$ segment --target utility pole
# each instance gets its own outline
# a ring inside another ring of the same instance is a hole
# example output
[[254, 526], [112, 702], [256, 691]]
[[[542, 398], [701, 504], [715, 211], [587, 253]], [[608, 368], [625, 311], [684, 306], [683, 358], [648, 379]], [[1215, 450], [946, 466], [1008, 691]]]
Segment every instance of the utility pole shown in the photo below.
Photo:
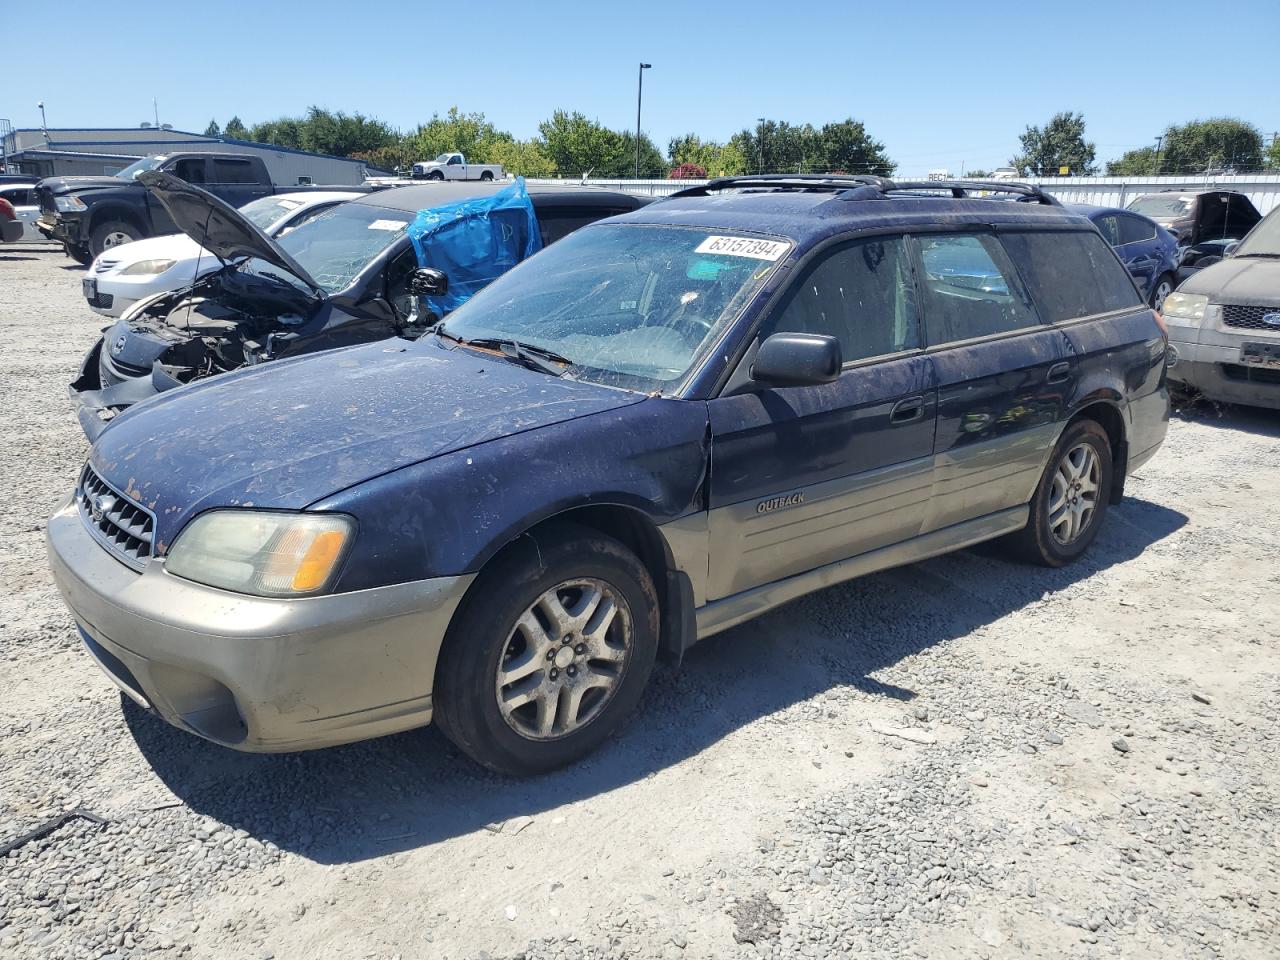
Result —
[[153, 112], [155, 123], [155, 128], [158, 129], [160, 128], [160, 124], [158, 118], [158, 106], [157, 101], [155, 97], [153, 97]]
[[651, 68], [651, 64], [639, 62], [638, 79], [637, 113], [636, 136], [636, 147], [635, 178], [640, 179], [641, 147], [641, 113], [643, 78], [643, 71]]
[[763, 163], [764, 130], [765, 118], [762, 117], [758, 119], [759, 128], [758, 141], [758, 174], [764, 174]]
[[47, 123], [45, 112], [45, 105], [43, 101], [38, 101], [37, 106], [41, 112], [42, 122], [42, 133], [47, 144], [49, 141]]
[[1156, 154], [1154, 175], [1158, 176], [1160, 171], [1160, 163], [1162, 143], [1164, 136], [1160, 135], [1156, 137]]

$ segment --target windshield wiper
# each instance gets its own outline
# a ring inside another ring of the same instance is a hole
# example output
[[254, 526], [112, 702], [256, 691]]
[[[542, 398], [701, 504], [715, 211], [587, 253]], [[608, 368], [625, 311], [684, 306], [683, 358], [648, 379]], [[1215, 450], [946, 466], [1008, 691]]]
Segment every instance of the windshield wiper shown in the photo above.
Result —
[[478, 338], [462, 341], [467, 345], [500, 350], [505, 356], [530, 368], [557, 377], [564, 376], [566, 366], [572, 364], [571, 360], [549, 349], [511, 339], [497, 338]]
[[428, 332], [459, 344], [466, 344], [465, 340], [457, 335], [447, 332], [445, 328], [445, 321], [441, 320], [431, 327]]

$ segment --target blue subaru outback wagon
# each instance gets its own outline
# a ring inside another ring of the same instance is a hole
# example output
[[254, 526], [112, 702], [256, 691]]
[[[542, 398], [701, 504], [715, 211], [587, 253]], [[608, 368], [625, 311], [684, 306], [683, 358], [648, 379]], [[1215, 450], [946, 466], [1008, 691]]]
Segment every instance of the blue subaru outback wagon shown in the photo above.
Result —
[[975, 184], [834, 177], [725, 178], [577, 232], [504, 275], [417, 343], [390, 340], [253, 368], [165, 393], [122, 414], [100, 434], [69, 501], [48, 522], [52, 569], [90, 653], [127, 695], [175, 725], [232, 748], [265, 752], [314, 748], [435, 723], [471, 757], [497, 770], [528, 774], [571, 762], [599, 744], [638, 704], [658, 654], [678, 658], [692, 643], [823, 586], [999, 537], [1031, 561], [1065, 565], [1088, 549], [1130, 473], [1158, 450], [1168, 426], [1164, 330], [1093, 225], [1029, 186], [1013, 204], [969, 196]]

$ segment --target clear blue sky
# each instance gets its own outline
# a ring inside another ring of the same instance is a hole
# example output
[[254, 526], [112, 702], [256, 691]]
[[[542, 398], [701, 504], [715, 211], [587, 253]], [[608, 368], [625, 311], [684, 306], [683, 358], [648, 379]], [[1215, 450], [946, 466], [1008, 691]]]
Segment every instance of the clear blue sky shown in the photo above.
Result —
[[310, 104], [373, 115], [404, 129], [452, 106], [483, 113], [499, 127], [525, 138], [556, 108], [578, 110], [616, 129], [635, 126], [637, 62], [646, 61], [643, 127], [661, 147], [684, 131], [722, 140], [760, 117], [817, 124], [850, 116], [864, 122], [906, 174], [1000, 166], [1018, 149], [1017, 134], [1061, 110], [1082, 111], [1101, 162], [1151, 142], [1170, 123], [1220, 114], [1257, 124], [1268, 138], [1280, 125], [1280, 81], [1276, 73], [1280, 2], [1240, 0], [1231, 4], [1164, 2], [1144, 7], [1114, 3], [853, 3], [619, 4], [543, 2], [526, 8], [502, 2], [267, 0], [256, 4], [58, 1], [55, 13], [18, 0], [0, 0], [0, 36], [6, 36], [0, 114], [18, 127], [39, 126], [38, 100], [45, 100], [49, 126], [133, 126], [152, 117], [152, 96], [159, 100], [161, 121], [194, 131], [237, 114], [247, 123], [301, 112]]

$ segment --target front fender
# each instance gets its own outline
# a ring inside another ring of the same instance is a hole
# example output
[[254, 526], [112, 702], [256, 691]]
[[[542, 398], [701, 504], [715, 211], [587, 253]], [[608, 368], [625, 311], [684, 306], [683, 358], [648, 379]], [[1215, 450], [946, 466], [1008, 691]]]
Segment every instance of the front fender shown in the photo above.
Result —
[[706, 403], [652, 397], [640, 403], [512, 435], [394, 471], [317, 502], [310, 509], [347, 512], [358, 518], [361, 532], [336, 588], [343, 591], [442, 575], [448, 570], [475, 573], [504, 546], [538, 523], [579, 506], [617, 505], [641, 512], [658, 526], [702, 509], [708, 461]]

